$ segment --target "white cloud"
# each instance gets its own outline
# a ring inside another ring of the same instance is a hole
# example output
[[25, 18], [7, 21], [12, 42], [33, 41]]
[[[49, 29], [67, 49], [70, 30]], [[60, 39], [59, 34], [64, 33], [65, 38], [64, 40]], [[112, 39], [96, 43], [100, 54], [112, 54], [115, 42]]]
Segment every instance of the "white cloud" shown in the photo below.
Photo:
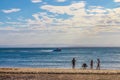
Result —
[[120, 2], [120, 0], [114, 0], [114, 2]]
[[30, 0], [34, 3], [38, 3], [43, 1], [42, 0]]
[[94, 14], [103, 14], [108, 12], [104, 7], [98, 6], [90, 6], [88, 10], [87, 11]]
[[11, 13], [20, 11], [22, 9], [16, 8], [11, 8], [13, 9], [5, 10], [1, 10], [5, 13]]
[[[78, 3], [74, 3], [70, 5], [66, 6], [57, 6], [47, 5], [43, 5], [41, 8], [50, 12], [53, 13], [48, 15], [47, 12], [41, 13], [43, 12], [39, 12], [32, 15], [35, 18], [33, 19], [27, 19], [25, 23], [13, 22], [7, 22], [7, 24], [15, 26], [18, 25], [22, 27], [22, 26], [26, 26], [28, 28], [26, 29], [35, 30], [46, 30], [50, 31], [54, 30], [59, 32], [59, 30], [63, 32], [66, 32], [71, 34], [74, 30], [77, 33], [81, 34], [84, 33], [84, 35], [87, 34], [87, 35], [92, 33], [94, 34], [96, 34], [100, 32], [110, 30], [112, 31], [113, 28], [112, 28], [107, 25], [114, 25], [115, 28], [114, 31], [118, 29], [118, 27], [115, 27], [120, 25], [120, 18], [119, 14], [120, 8], [111, 9], [107, 9], [103, 7], [99, 6], [89, 6], [89, 8], [87, 9], [85, 9], [85, 4], [84, 2], [80, 2]], [[55, 17], [59, 15], [59, 14], [62, 15], [66, 14], [71, 16], [71, 15], [73, 16], [67, 19], [57, 18]], [[107, 28], [103, 30], [104, 29], [98, 28], [95, 27], [103, 27], [107, 26]], [[97, 14], [94, 14], [95, 13]], [[100, 25], [102, 26], [99, 26]], [[92, 29], [92, 32], [91, 31]]]
[[[80, 11], [84, 13], [85, 8], [83, 7], [85, 7], [85, 3], [83, 2], [79, 2], [81, 3], [75, 3], [71, 5], [67, 6], [55, 6], [49, 5], [45, 5], [39, 8], [42, 8], [40, 9], [48, 10], [50, 12], [60, 14], [66, 14], [64, 13], [71, 15], [74, 13], [77, 13], [78, 11], [81, 12]], [[81, 14], [82, 13], [80, 13], [80, 14]]]
[[[47, 5], [43, 5], [41, 8], [53, 13], [54, 14], [49, 15], [46, 13], [38, 13], [31, 15], [33, 16], [35, 20], [29, 19], [27, 21], [29, 25], [29, 26], [33, 26], [32, 29], [40, 29], [44, 28], [44, 29], [46, 28], [47, 30], [48, 26], [52, 27], [51, 29], [60, 29], [64, 28], [63, 32], [64, 31], [71, 32], [72, 29], [73, 31], [73, 29], [78, 31], [79, 32], [81, 31], [77, 28], [84, 30], [83, 31], [88, 33], [88, 29], [90, 28], [86, 26], [92, 26], [91, 28], [97, 27], [95, 26], [98, 25], [115, 25], [117, 22], [117, 26], [119, 22], [119, 16], [117, 16], [119, 12], [118, 10], [120, 9], [109, 10], [111, 9], [105, 9], [104, 7], [98, 6], [92, 6], [88, 9], [86, 11], [85, 7], [85, 3], [83, 2], [79, 2], [81, 3], [74, 3], [68, 6], [57, 6]], [[57, 15], [61, 14], [60, 15], [66, 14], [68, 15], [72, 15], [72, 17], [67, 19], [56, 18]], [[53, 27], [54, 25], [56, 27]], [[93, 13], [95, 12], [96, 14]], [[111, 22], [113, 23], [110, 23]], [[99, 30], [98, 31], [99, 33]]]
[[[13, 35], [18, 35], [22, 36], [18, 38], [18, 44], [20, 40], [21, 43], [34, 44], [34, 43], [41, 44], [50, 44], [48, 43], [55, 44], [59, 43], [62, 44], [76, 44], [80, 45], [78, 43], [85, 45], [85, 44], [94, 45], [100, 45], [103, 43], [107, 45], [107, 43], [115, 44], [114, 43], [115, 40], [119, 40], [120, 27], [120, 18], [119, 11], [120, 13], [120, 8], [109, 9], [99, 6], [89, 6], [89, 8], [87, 10], [85, 7], [85, 3], [83, 2], [77, 2], [79, 3], [74, 3], [70, 5], [66, 6], [59, 6], [47, 5], [43, 5], [41, 8], [48, 11], [49, 12], [51, 12], [51, 14], [47, 14], [47, 12], [41, 12], [35, 13], [32, 15], [34, 19], [27, 19], [25, 20], [25, 24], [17, 22], [9, 22], [5, 23], [8, 24], [11, 26], [18, 25], [21, 27], [16, 29], [17, 28], [11, 28], [7, 27], [2, 30], [11, 30], [13, 29], [15, 31], [19, 30], [19, 32], [14, 32], [12, 35], [12, 31], [10, 35], [11, 35], [14, 37]], [[65, 18], [57, 17], [63, 15], [64, 17], [64, 14], [71, 16], [71, 17], [67, 18], [63, 19]], [[119, 42], [114, 45], [118, 45], [120, 44], [120, 40]], [[32, 40], [28, 40], [31, 39], [31, 35], [33, 38]], [[105, 39], [107, 36], [109, 40]], [[50, 42], [53, 41], [55, 42]], [[24, 36], [23, 34], [24, 32]], [[25, 37], [25, 41], [24, 39]]]
[[58, 2], [65, 2], [67, 0], [55, 0]]
[[[80, 30], [77, 29], [80, 29], [84, 31], [83, 34], [85, 31], [88, 34], [94, 33], [96, 34], [103, 31], [110, 31], [108, 30], [115, 32], [115, 30], [118, 30], [118, 27], [112, 26], [110, 27], [106, 25], [115, 25], [119, 26], [120, 25], [120, 21], [119, 17], [120, 18], [119, 14], [120, 8], [111, 9], [107, 9], [103, 7], [99, 6], [89, 6], [89, 8], [87, 9], [85, 9], [85, 4], [84, 2], [80, 2], [78, 3], [74, 3], [68, 6], [59, 6], [45, 5], [41, 7], [43, 9], [53, 13], [54, 15], [56, 14], [60, 15], [59, 14], [63, 15], [62, 14], [72, 15], [73, 17], [64, 20], [62, 19], [51, 18], [52, 21], [56, 21], [57, 22], [53, 22], [51, 23], [56, 23], [57, 25], [55, 26], [61, 26], [59, 27], [66, 26], [63, 28], [67, 28], [66, 31], [68, 32], [72, 32], [70, 31], [74, 29], [76, 32], [81, 33], [83, 33]], [[96, 28], [97, 27], [101, 27], [103, 26], [103, 27], [107, 26], [107, 28], [106, 29]], [[98, 25], [102, 25], [102, 26], [98, 26]], [[91, 30], [88, 29], [92, 29], [92, 33]], [[112, 29], [115, 28], [114, 30]], [[112, 27], [114, 28], [111, 28]], [[69, 28], [69, 31], [68, 30]]]

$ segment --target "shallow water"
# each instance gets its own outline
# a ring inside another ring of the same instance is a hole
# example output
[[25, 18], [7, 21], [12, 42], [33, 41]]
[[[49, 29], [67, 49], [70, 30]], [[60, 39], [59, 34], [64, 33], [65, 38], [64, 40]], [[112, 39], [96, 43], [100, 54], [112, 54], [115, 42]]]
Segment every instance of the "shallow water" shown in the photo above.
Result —
[[96, 60], [98, 57], [101, 61], [101, 68], [104, 69], [120, 69], [120, 48], [94, 48], [96, 47], [92, 48], [88, 47], [89, 48], [84, 48], [80, 47], [82, 48], [62, 48], [62, 51], [60, 52], [56, 52], [52, 51], [56, 48], [0, 48], [0, 67], [27, 67], [44, 68], [71, 68], [71, 61], [73, 57], [75, 57], [77, 62], [76, 65], [77, 68], [81, 68], [81, 66], [83, 63], [87, 63], [89, 68], [90, 60], [93, 59], [94, 61], [94, 68], [96, 68], [97, 61]]

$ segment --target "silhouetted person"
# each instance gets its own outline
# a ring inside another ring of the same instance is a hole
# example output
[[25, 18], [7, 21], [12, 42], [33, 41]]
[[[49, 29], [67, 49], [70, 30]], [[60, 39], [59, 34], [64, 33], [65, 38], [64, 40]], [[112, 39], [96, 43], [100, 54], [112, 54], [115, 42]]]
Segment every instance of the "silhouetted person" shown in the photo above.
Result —
[[100, 70], [100, 59], [97, 59], [97, 68], [96, 69]]
[[93, 69], [93, 60], [91, 60], [90, 63], [90, 69]]
[[73, 58], [72, 61], [72, 67], [74, 70], [76, 63], [76, 62], [75, 58]]
[[89, 66], [85, 63], [82, 64], [83, 69], [85, 69]]

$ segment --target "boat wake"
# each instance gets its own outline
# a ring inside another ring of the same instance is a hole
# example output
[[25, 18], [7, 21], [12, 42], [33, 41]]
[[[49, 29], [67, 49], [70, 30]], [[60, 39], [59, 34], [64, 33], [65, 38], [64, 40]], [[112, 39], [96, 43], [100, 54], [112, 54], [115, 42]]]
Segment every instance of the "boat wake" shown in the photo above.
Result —
[[53, 50], [40, 50], [40, 52], [53, 52]]

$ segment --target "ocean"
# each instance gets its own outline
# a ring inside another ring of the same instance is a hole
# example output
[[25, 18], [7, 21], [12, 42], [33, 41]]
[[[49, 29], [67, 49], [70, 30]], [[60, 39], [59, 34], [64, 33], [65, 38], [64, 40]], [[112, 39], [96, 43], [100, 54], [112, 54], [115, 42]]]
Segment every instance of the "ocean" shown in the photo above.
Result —
[[98, 57], [100, 59], [101, 63], [101, 69], [120, 69], [120, 48], [112, 47], [111, 48], [107, 47], [80, 47], [76, 48], [60, 48], [63, 50], [59, 52], [53, 51], [56, 48], [0, 48], [0, 67], [10, 67], [15, 68], [13, 67], [20, 68], [26, 67], [33, 68], [71, 68], [71, 61], [74, 57], [76, 60], [76, 68], [81, 68], [82, 64], [85, 63], [88, 65], [88, 70], [90, 67], [90, 61], [93, 60], [94, 62], [94, 69], [96, 69], [97, 61]]

